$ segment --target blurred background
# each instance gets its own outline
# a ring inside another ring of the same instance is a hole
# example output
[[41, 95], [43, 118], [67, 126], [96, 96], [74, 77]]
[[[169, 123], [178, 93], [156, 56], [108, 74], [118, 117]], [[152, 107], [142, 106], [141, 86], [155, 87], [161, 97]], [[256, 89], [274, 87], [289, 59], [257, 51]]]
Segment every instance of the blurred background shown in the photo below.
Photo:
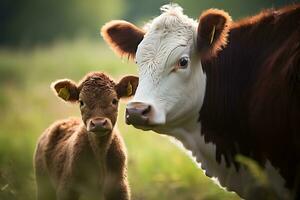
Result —
[[[154, 0], [91, 0], [87, 1], [77, 0], [0, 0], [0, 7], [0, 171], [0, 200], [30, 200], [35, 198], [35, 184], [32, 163], [33, 154], [37, 138], [54, 120], [74, 116], [80, 116], [78, 106], [65, 104], [56, 98], [48, 86], [52, 81], [62, 78], [70, 78], [77, 81], [88, 72], [98, 70], [106, 72], [116, 79], [125, 74], [136, 74], [136, 68], [133, 63], [125, 59], [119, 59], [104, 43], [99, 33], [100, 27], [106, 22], [113, 19], [125, 19], [141, 26], [147, 21], [160, 14], [160, 7], [170, 1]], [[120, 108], [118, 124], [119, 128], [123, 134], [128, 150], [129, 158], [129, 177], [133, 199], [142, 200], [195, 200], [240, 199], [237, 195], [224, 191], [217, 186], [199, 170], [193, 161], [177, 146], [167, 138], [151, 132], [142, 132], [124, 124], [124, 109], [125, 101]], [[236, 0], [224, 1], [176, 0], [175, 2], [182, 6], [186, 14], [193, 18], [198, 18], [201, 11], [212, 7], [222, 9], [229, 12], [234, 20], [257, 13], [265, 8], [276, 7], [298, 2], [294, 0], [251, 0], [246, 1]]]

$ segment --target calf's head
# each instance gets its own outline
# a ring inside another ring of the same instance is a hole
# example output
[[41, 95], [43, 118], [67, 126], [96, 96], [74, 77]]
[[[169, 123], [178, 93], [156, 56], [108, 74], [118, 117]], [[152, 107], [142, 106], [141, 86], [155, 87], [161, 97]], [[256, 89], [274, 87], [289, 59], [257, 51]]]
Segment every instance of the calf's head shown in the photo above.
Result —
[[204, 12], [200, 15], [198, 22], [184, 15], [181, 8], [176, 5], [166, 5], [161, 8], [162, 14], [147, 24], [145, 29], [141, 29], [130, 23], [125, 21], [112, 21], [103, 26], [101, 33], [104, 39], [117, 54], [126, 56], [130, 58], [134, 58], [138, 66], [139, 78], [139, 84], [136, 94], [132, 101], [128, 103], [126, 117], [127, 123], [146, 130], [151, 129], [159, 132], [163, 129], [183, 123], [187, 120], [198, 119], [199, 110], [201, 109], [204, 97], [206, 84], [206, 76], [202, 69], [201, 59], [208, 59], [216, 55], [226, 43], [231, 19], [227, 13], [221, 10], [211, 9]]
[[124, 97], [128, 97], [134, 94], [138, 83], [138, 78], [134, 76], [129, 76], [123, 77], [119, 83], [117, 84], [104, 74], [99, 72], [93, 72], [88, 74], [77, 84], [73, 81], [68, 79], [57, 80], [56, 82], [52, 83], [52, 87], [57, 96], [65, 101], [74, 103], [78, 103], [80, 108], [81, 112], [82, 119], [88, 131], [95, 133], [100, 136], [111, 132], [116, 122], [118, 109], [118, 105], [119, 99]]

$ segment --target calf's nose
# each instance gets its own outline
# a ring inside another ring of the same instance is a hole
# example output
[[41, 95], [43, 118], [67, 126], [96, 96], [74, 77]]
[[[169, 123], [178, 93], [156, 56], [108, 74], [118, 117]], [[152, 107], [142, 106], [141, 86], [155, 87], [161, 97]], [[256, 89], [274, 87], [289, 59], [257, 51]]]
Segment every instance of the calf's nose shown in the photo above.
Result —
[[96, 132], [112, 130], [112, 126], [109, 120], [110, 119], [104, 118], [94, 118], [92, 119], [91, 119], [89, 123], [87, 128], [88, 130], [88, 131], [92, 132]]
[[126, 108], [126, 123], [130, 125], [130, 124], [135, 125], [146, 125], [149, 123], [149, 119], [151, 114], [152, 109], [151, 105], [145, 103], [139, 102], [132, 102], [128, 104]]
[[107, 119], [103, 118], [95, 118], [97, 119], [92, 119], [90, 123], [92, 124], [90, 124], [91, 128], [93, 128], [98, 126], [102, 127], [106, 125], [104, 124], [107, 124]]

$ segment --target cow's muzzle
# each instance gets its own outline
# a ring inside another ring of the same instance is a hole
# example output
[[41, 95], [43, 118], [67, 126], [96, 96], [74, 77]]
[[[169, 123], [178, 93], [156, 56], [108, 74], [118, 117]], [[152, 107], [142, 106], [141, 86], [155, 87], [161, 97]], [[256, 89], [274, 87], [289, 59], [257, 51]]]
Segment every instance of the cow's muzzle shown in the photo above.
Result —
[[126, 108], [126, 122], [129, 126], [131, 124], [135, 126], [147, 126], [149, 125], [149, 121], [152, 113], [152, 109], [151, 105], [145, 103], [139, 102], [132, 102], [128, 104]]

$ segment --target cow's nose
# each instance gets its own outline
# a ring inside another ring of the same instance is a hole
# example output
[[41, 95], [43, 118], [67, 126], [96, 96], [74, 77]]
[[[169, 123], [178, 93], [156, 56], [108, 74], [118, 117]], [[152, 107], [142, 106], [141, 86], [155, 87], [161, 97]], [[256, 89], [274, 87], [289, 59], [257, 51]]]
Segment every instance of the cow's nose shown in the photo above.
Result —
[[96, 118], [91, 119], [89, 123], [88, 124], [88, 128], [87, 126], [88, 131], [93, 132], [100, 132], [112, 130], [112, 126], [109, 119], [100, 117]]
[[128, 104], [126, 108], [126, 122], [127, 124], [138, 125], [142, 125], [140, 126], [147, 125], [149, 122], [149, 118], [152, 110], [151, 105], [145, 103], [139, 102], [132, 102]]

